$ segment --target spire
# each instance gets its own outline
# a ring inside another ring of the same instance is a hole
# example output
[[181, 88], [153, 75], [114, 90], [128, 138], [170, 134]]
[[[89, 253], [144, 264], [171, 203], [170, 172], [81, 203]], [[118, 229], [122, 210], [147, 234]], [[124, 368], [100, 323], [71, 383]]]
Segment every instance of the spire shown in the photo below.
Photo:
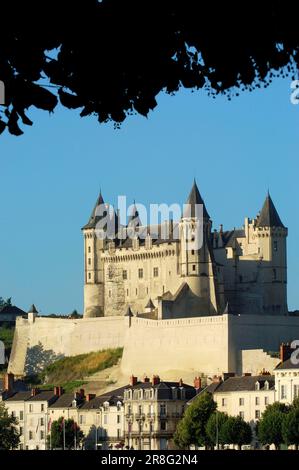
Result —
[[136, 228], [137, 227], [141, 225], [140, 217], [139, 219], [139, 213], [136, 206], [135, 200], [134, 200], [131, 214], [128, 219], [128, 226], [133, 224]]
[[184, 213], [183, 216], [188, 216], [195, 217], [195, 205], [200, 204], [204, 205], [203, 206], [203, 215], [204, 219], [210, 219], [210, 217], [208, 213], [204, 202], [201, 196], [197, 186], [195, 178], [194, 179], [193, 186], [186, 202], [186, 204], [190, 204], [191, 206], [191, 212], [189, 216], [188, 211], [187, 209]]
[[133, 317], [133, 314], [131, 310], [130, 306], [128, 306], [127, 310], [124, 316], [131, 317]]
[[[95, 228], [97, 223], [101, 218], [101, 216], [95, 214], [99, 205], [105, 204], [102, 196], [101, 189], [100, 192], [93, 209], [88, 222], [83, 228], [84, 229], [91, 228]], [[105, 213], [102, 215], [106, 215]]]
[[257, 225], [259, 227], [280, 227], [284, 228], [284, 226], [280, 218], [272, 200], [268, 189], [268, 192], [262, 209], [258, 218]]
[[28, 313], [33, 313], [38, 314], [38, 312], [34, 304], [32, 304], [32, 305], [28, 311]]
[[155, 306], [152, 301], [151, 299], [151, 297], [145, 307], [147, 309], [151, 309], [151, 310], [155, 309]]

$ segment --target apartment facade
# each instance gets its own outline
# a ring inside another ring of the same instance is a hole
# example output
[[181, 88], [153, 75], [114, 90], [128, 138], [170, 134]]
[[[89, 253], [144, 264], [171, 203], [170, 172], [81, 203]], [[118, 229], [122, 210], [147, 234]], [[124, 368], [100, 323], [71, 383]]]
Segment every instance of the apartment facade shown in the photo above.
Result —
[[131, 376], [130, 380], [130, 384], [124, 391], [125, 434], [125, 442], [126, 448], [141, 450], [162, 450], [174, 448], [173, 441], [173, 437], [178, 421], [182, 418], [186, 404], [191, 398], [195, 396], [201, 385], [198, 377], [194, 387], [186, 384], [181, 380], [177, 382], [169, 382], [161, 381], [158, 376], [154, 376], [151, 381], [148, 377], [144, 378], [142, 382], [138, 382], [137, 377]]

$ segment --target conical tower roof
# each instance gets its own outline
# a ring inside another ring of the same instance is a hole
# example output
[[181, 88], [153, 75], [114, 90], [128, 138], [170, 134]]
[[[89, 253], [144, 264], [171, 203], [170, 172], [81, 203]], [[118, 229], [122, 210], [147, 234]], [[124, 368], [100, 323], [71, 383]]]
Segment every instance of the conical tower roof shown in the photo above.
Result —
[[124, 316], [133, 317], [133, 314], [131, 310], [130, 306], [128, 306], [127, 310]]
[[97, 208], [103, 204], [105, 204], [102, 196], [101, 189], [100, 192], [93, 209], [88, 222], [83, 228], [84, 229], [91, 228], [95, 228], [97, 223], [101, 218], [102, 216], [97, 215]]
[[38, 314], [38, 312], [34, 304], [32, 304], [32, 305], [28, 311], [28, 313], [33, 313]]
[[141, 222], [139, 217], [139, 213], [136, 206], [135, 201], [135, 199], [133, 205], [132, 209], [131, 214], [128, 219], [128, 225], [132, 225], [132, 224], [136, 227], [141, 225]]
[[258, 218], [257, 225], [259, 227], [280, 227], [284, 228], [284, 226], [280, 218], [276, 209], [269, 193], [270, 192], [268, 192], [262, 209]]
[[152, 301], [151, 298], [150, 298], [148, 302], [145, 307], [145, 308], [154, 309], [155, 309], [155, 306]]
[[196, 215], [196, 205], [200, 205], [199, 204], [203, 205], [203, 215], [204, 219], [210, 219], [210, 217], [208, 213], [203, 199], [201, 196], [196, 183], [195, 178], [193, 184], [193, 185], [187, 200], [186, 204], [191, 206], [191, 211], [186, 208], [183, 215], [185, 217], [195, 217]]

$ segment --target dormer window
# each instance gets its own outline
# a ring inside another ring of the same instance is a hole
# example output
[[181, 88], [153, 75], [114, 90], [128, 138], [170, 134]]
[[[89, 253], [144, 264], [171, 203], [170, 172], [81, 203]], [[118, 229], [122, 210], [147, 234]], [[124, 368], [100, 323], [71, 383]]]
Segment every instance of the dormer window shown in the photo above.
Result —
[[269, 382], [267, 381], [265, 381], [264, 388], [265, 390], [269, 390]]
[[260, 390], [260, 383], [257, 381], [255, 384], [255, 390]]

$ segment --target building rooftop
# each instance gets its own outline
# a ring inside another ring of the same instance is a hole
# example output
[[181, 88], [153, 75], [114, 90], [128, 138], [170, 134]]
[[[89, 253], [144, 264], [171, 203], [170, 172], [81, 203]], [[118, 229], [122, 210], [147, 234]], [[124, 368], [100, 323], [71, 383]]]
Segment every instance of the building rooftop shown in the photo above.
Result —
[[291, 358], [290, 358], [283, 362], [282, 362], [276, 366], [275, 370], [282, 370], [295, 369], [299, 369], [299, 363], [295, 364], [293, 359]]
[[229, 377], [229, 378], [221, 382], [211, 384], [203, 390], [212, 393], [234, 392], [241, 391], [252, 391], [256, 390], [256, 382], [259, 382], [260, 386], [260, 390], [265, 389], [265, 383], [268, 382], [269, 384], [269, 389], [274, 389], [275, 381], [274, 376], [268, 375], [260, 375], [256, 376]]

